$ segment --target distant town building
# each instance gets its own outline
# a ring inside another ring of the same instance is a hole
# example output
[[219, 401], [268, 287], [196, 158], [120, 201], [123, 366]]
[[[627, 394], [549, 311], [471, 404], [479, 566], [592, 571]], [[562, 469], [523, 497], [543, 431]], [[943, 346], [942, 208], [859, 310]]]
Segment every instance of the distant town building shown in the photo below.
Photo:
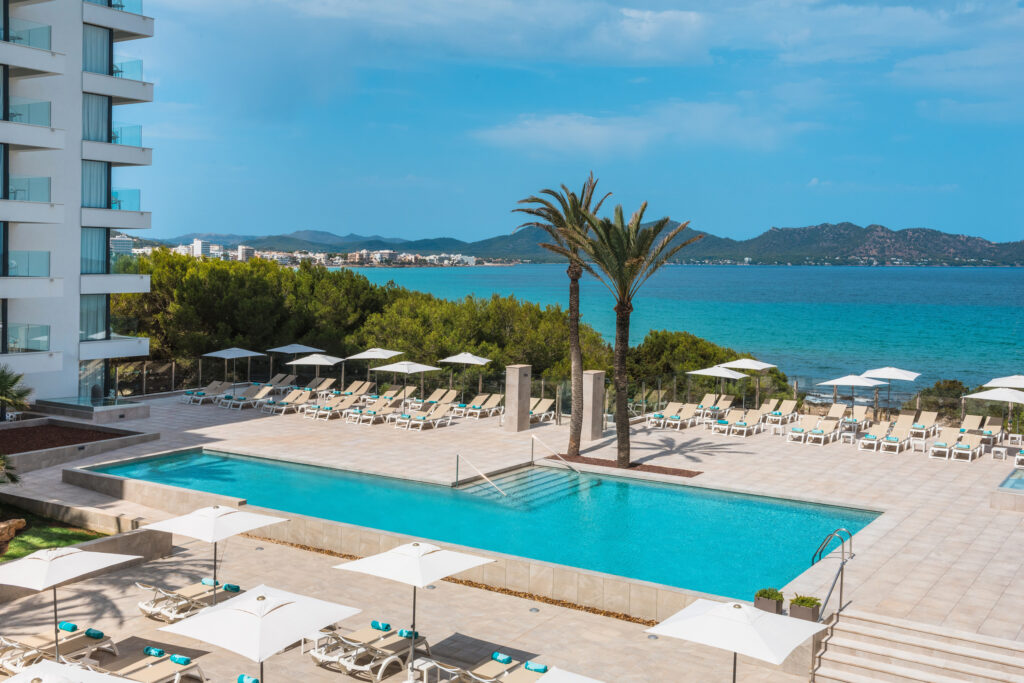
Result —
[[246, 262], [254, 258], [256, 254], [256, 250], [251, 247], [243, 245], [238, 245], [236, 252], [236, 260]]
[[197, 258], [205, 256], [210, 256], [210, 243], [199, 239], [194, 239], [191, 249], [192, 255]]
[[126, 255], [130, 255], [133, 253], [134, 239], [126, 235], [119, 235], [112, 235], [109, 239], [109, 248], [111, 256]]

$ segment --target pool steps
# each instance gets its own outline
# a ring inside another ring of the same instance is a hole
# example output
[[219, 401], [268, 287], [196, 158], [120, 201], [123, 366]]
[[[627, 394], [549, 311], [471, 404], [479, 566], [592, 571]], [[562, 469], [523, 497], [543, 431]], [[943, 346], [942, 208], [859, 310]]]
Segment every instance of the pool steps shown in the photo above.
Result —
[[503, 497], [496, 489], [486, 482], [476, 482], [460, 489], [471, 494], [501, 502], [523, 507], [537, 507], [561, 498], [567, 497], [600, 484], [599, 479], [588, 475], [580, 475], [570, 471], [547, 467], [533, 467], [506, 473], [492, 478], [495, 484], [508, 495]]
[[1006, 640], [846, 609], [839, 619], [822, 655], [814, 680], [820, 683], [879, 681], [946, 683], [965, 681], [1012, 683], [1024, 683], [1024, 642]]

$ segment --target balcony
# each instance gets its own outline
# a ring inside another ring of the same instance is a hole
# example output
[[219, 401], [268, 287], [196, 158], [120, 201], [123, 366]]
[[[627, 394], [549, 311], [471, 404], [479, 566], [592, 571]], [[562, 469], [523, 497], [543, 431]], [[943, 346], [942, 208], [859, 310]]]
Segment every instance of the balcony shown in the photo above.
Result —
[[0, 221], [31, 223], [62, 223], [64, 218], [63, 205], [51, 203], [50, 190], [50, 177], [30, 177], [12, 176], [9, 182], [7, 199], [0, 199]]
[[81, 279], [81, 294], [111, 294], [146, 293], [150, 292], [150, 275], [134, 274], [82, 274]]
[[18, 251], [8, 251], [6, 255], [7, 265], [7, 276], [14, 277], [50, 277], [50, 251]]
[[141, 211], [93, 208], [81, 208], [82, 219], [82, 227], [104, 227], [122, 230], [151, 229], [151, 213]]
[[149, 338], [145, 337], [122, 336], [112, 335], [110, 339], [102, 339], [79, 341], [79, 359], [83, 361], [115, 358], [149, 356]]
[[15, 18], [10, 18], [9, 40], [0, 42], [0, 63], [10, 65], [9, 75], [13, 78], [37, 77], [65, 73], [65, 55], [51, 50], [51, 27], [46, 25]]
[[41, 352], [20, 352], [4, 354], [0, 354], [0, 363], [7, 366], [16, 373], [26, 375], [35, 373], [58, 372], [63, 369], [63, 356], [62, 352], [43, 351]]
[[111, 142], [106, 142], [83, 140], [82, 159], [108, 162], [115, 166], [147, 166], [152, 164], [152, 149], [143, 147], [141, 140], [141, 126], [120, 124], [115, 123], [111, 131]]
[[51, 26], [13, 17], [9, 21], [9, 42], [48, 51], [51, 47]]
[[111, 69], [111, 75], [88, 72], [83, 72], [83, 91], [111, 97], [114, 105], [147, 102], [153, 101], [153, 83], [143, 82], [143, 65], [142, 60], [120, 59], [116, 57]]
[[143, 9], [141, 0], [112, 0], [108, 2], [103, 0], [85, 0], [83, 7], [83, 21], [87, 23], [112, 29], [114, 42], [150, 37], [154, 36], [154, 22], [152, 18], [143, 16]]
[[116, 188], [111, 191], [111, 209], [125, 211], [140, 211], [141, 201], [141, 192], [137, 189], [118, 189]]
[[14, 150], [35, 149], [64, 149], [64, 131], [52, 128], [50, 114], [52, 104], [48, 101], [11, 96], [7, 120], [0, 121], [0, 143], [8, 144]]
[[8, 354], [21, 353], [46, 352], [50, 350], [50, 327], [46, 325], [19, 323], [8, 323], [6, 333]]
[[57, 298], [64, 295], [63, 278], [30, 276], [28, 277], [0, 277], [0, 299], [20, 299]]

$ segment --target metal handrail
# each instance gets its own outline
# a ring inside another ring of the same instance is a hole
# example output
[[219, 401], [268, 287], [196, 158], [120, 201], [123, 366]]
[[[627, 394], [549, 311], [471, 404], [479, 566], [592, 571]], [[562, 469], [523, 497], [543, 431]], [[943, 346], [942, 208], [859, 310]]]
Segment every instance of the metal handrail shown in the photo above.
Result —
[[459, 463], [461, 459], [465, 459], [467, 462], [477, 473], [480, 476], [503, 496], [507, 497], [509, 495], [499, 487], [468, 459], [457, 453], [456, 474], [456, 478], [455, 485], [458, 485], [459, 480], [458, 473]]
[[[846, 528], [841, 528], [836, 529], [827, 536], [819, 546], [812, 557], [811, 564], [812, 566], [823, 558], [824, 551], [832, 540], [838, 538], [841, 542], [841, 548], [844, 560], [854, 558], [852, 539], [853, 534]], [[849, 558], [847, 554], [846, 544], [849, 543]], [[845, 538], [842, 533], [846, 534]]]
[[[840, 564], [826, 597], [821, 606], [818, 619], [819, 623], [823, 621], [826, 615], [826, 608], [838, 581], [839, 587], [839, 607], [836, 612], [837, 616], [843, 607], [843, 600], [845, 569], [845, 565], [854, 557], [852, 541], [852, 534], [847, 528], [838, 528], [827, 536], [812, 556], [811, 565], [823, 559], [823, 554], [829, 543], [834, 539], [839, 539], [841, 543], [840, 550]], [[846, 549], [849, 542], [849, 551]]]
[[571, 470], [577, 474], [581, 474], [581, 472], [567, 461], [558, 453], [535, 435], [531, 435], [531, 438], [549, 450], [554, 456]]

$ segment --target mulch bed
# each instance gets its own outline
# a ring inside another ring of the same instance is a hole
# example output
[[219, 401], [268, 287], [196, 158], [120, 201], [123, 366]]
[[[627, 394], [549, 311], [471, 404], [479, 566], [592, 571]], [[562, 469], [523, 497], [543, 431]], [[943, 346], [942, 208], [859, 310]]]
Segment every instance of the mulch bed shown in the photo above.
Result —
[[0, 452], [7, 454], [15, 454], [56, 447], [80, 444], [116, 438], [120, 435], [113, 433], [85, 428], [69, 427], [57, 425], [44, 425], [40, 426], [21, 427], [0, 431]]
[[[702, 473], [697, 471], [638, 463], [630, 463], [629, 469], [635, 471], [669, 475], [691, 478]], [[593, 458], [581, 456], [570, 457], [562, 454], [561, 459], [573, 463], [583, 464], [618, 469], [613, 461], [600, 458]], [[548, 456], [547, 459], [556, 460], [555, 456]]]

